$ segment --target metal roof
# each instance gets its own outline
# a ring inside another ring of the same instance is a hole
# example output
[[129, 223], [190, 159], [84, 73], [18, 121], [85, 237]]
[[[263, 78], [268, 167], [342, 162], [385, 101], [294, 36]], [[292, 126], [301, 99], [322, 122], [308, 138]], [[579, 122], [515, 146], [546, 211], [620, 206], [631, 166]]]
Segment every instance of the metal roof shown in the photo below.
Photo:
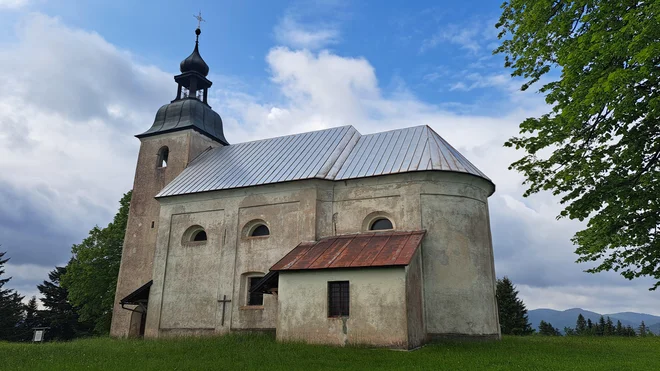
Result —
[[306, 179], [344, 180], [390, 174], [430, 170], [460, 172], [474, 175], [490, 181], [485, 175], [429, 127], [425, 125], [366, 135], [361, 135], [352, 125], [311, 132], [218, 147], [200, 155], [177, 177], [155, 197], [162, 197]]
[[489, 180], [486, 176], [428, 126], [420, 126], [366, 135], [362, 136], [334, 179], [341, 180], [374, 176], [388, 174], [432, 170], [462, 172], [472, 174]]
[[143, 133], [136, 135], [136, 137], [141, 138], [164, 133], [177, 131], [192, 128], [205, 134], [225, 145], [229, 144], [224, 136], [223, 129], [223, 125], [221, 117], [206, 104], [192, 97], [179, 100], [176, 100], [171, 103], [164, 105], [157, 111], [152, 127]]
[[388, 266], [405, 266], [409, 265], [424, 236], [425, 231], [415, 231], [411, 232], [377, 232], [329, 237], [315, 242], [302, 242], [271, 268], [271, 271], [327, 269], [340, 268], [377, 267]]

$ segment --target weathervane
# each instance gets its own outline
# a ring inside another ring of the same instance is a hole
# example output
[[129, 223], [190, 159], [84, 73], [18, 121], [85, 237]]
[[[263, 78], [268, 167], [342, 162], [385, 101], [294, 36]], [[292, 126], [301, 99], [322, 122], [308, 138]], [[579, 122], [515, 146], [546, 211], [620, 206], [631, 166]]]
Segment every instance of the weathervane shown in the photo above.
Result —
[[198, 21], [198, 29], [201, 29], [201, 22], [205, 22], [206, 20], [202, 18], [202, 15], [200, 10], [198, 15], [194, 15], [193, 13], [193, 17], [197, 19]]

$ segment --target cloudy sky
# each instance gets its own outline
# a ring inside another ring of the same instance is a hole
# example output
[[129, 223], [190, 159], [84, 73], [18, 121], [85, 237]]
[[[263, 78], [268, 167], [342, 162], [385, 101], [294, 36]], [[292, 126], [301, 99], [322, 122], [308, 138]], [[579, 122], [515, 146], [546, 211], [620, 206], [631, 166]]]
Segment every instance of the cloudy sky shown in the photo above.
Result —
[[494, 25], [499, 14], [498, 2], [469, 0], [434, 6], [435, 1], [360, 2], [336, 0], [296, 1], [139, 1], [0, 0], [0, 141], [0, 251], [9, 251], [8, 274], [14, 276], [9, 286], [28, 296], [37, 294], [36, 286], [54, 266], [68, 262], [71, 244], [80, 242], [92, 227], [110, 222], [122, 194], [131, 189], [139, 141], [132, 136], [149, 128], [157, 108], [173, 99], [177, 89], [172, 76], [178, 72], [178, 63], [193, 50], [196, 21], [191, 15], [201, 9], [206, 20], [200, 40], [201, 53], [211, 68], [211, 105], [223, 116], [227, 140], [237, 142], [349, 124], [366, 133], [424, 124], [429, 125], [487, 174], [499, 187], [490, 202], [497, 275], [508, 275], [518, 287], [528, 308], [584, 308], [600, 312], [637, 311], [659, 314], [660, 294], [648, 291], [650, 280], [628, 281], [614, 273], [593, 275], [582, 272], [590, 266], [576, 264], [570, 237], [582, 226], [578, 222], [555, 219], [561, 207], [550, 193], [523, 198], [522, 176], [506, 167], [522, 155], [501, 145], [516, 132], [522, 119], [549, 111], [540, 94], [519, 91], [520, 81], [511, 78], [500, 57], [491, 54], [498, 41]]

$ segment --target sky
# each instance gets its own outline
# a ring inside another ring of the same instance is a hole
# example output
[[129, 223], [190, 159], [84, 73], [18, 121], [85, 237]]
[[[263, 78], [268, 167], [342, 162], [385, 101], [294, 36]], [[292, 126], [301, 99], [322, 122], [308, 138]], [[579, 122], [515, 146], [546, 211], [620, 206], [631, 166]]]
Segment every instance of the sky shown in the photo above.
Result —
[[223, 117], [226, 138], [233, 143], [351, 124], [363, 134], [425, 124], [431, 127], [494, 181], [498, 190], [489, 200], [497, 277], [508, 276], [516, 285], [528, 308], [565, 309], [579, 307], [603, 313], [631, 311], [659, 314], [660, 293], [647, 291], [652, 284], [647, 278], [629, 281], [614, 273], [585, 274], [589, 264], [577, 264], [571, 237], [585, 224], [556, 217], [562, 209], [557, 197], [547, 192], [524, 198], [523, 176], [507, 167], [524, 154], [502, 146], [525, 118], [543, 114], [551, 109], [534, 89], [520, 92], [521, 81], [503, 67], [503, 57], [492, 53], [498, 44], [496, 22], [500, 13], [498, 1], [380, 1], [317, 0], [313, 1], [137, 1], [0, 0], [0, 137], [0, 251], [8, 251], [7, 274], [14, 278], [7, 285], [28, 297], [38, 294], [36, 287], [54, 267], [69, 261], [71, 245], [80, 242], [95, 225], [106, 226], [118, 209], [120, 196], [132, 188], [139, 142], [134, 136], [150, 127], [158, 107], [174, 99], [179, 62], [193, 51], [197, 22], [192, 16], [201, 10], [203, 17], [200, 51], [211, 70], [210, 104]]

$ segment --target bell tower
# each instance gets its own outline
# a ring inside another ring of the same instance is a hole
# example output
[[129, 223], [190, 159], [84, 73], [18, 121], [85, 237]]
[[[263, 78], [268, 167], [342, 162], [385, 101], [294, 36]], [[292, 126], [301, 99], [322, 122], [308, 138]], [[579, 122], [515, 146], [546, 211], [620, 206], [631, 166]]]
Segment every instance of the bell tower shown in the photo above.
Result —
[[[141, 142], [136, 169], [127, 227], [124, 242], [113, 311], [111, 330], [111, 335], [116, 337], [141, 336], [144, 332], [144, 322], [148, 308], [148, 300], [159, 221], [160, 206], [154, 196], [184, 170], [191, 161], [203, 152], [215, 147], [229, 145], [223, 134], [223, 125], [220, 115], [211, 109], [208, 103], [208, 90], [213, 83], [207, 79], [209, 68], [199, 53], [199, 36], [201, 32], [199, 27], [195, 30], [196, 38], [194, 51], [180, 63], [180, 74], [173, 78], [178, 85], [175, 99], [158, 110], [152, 125], [148, 130], [136, 136]], [[198, 19], [201, 23], [201, 14]]]

